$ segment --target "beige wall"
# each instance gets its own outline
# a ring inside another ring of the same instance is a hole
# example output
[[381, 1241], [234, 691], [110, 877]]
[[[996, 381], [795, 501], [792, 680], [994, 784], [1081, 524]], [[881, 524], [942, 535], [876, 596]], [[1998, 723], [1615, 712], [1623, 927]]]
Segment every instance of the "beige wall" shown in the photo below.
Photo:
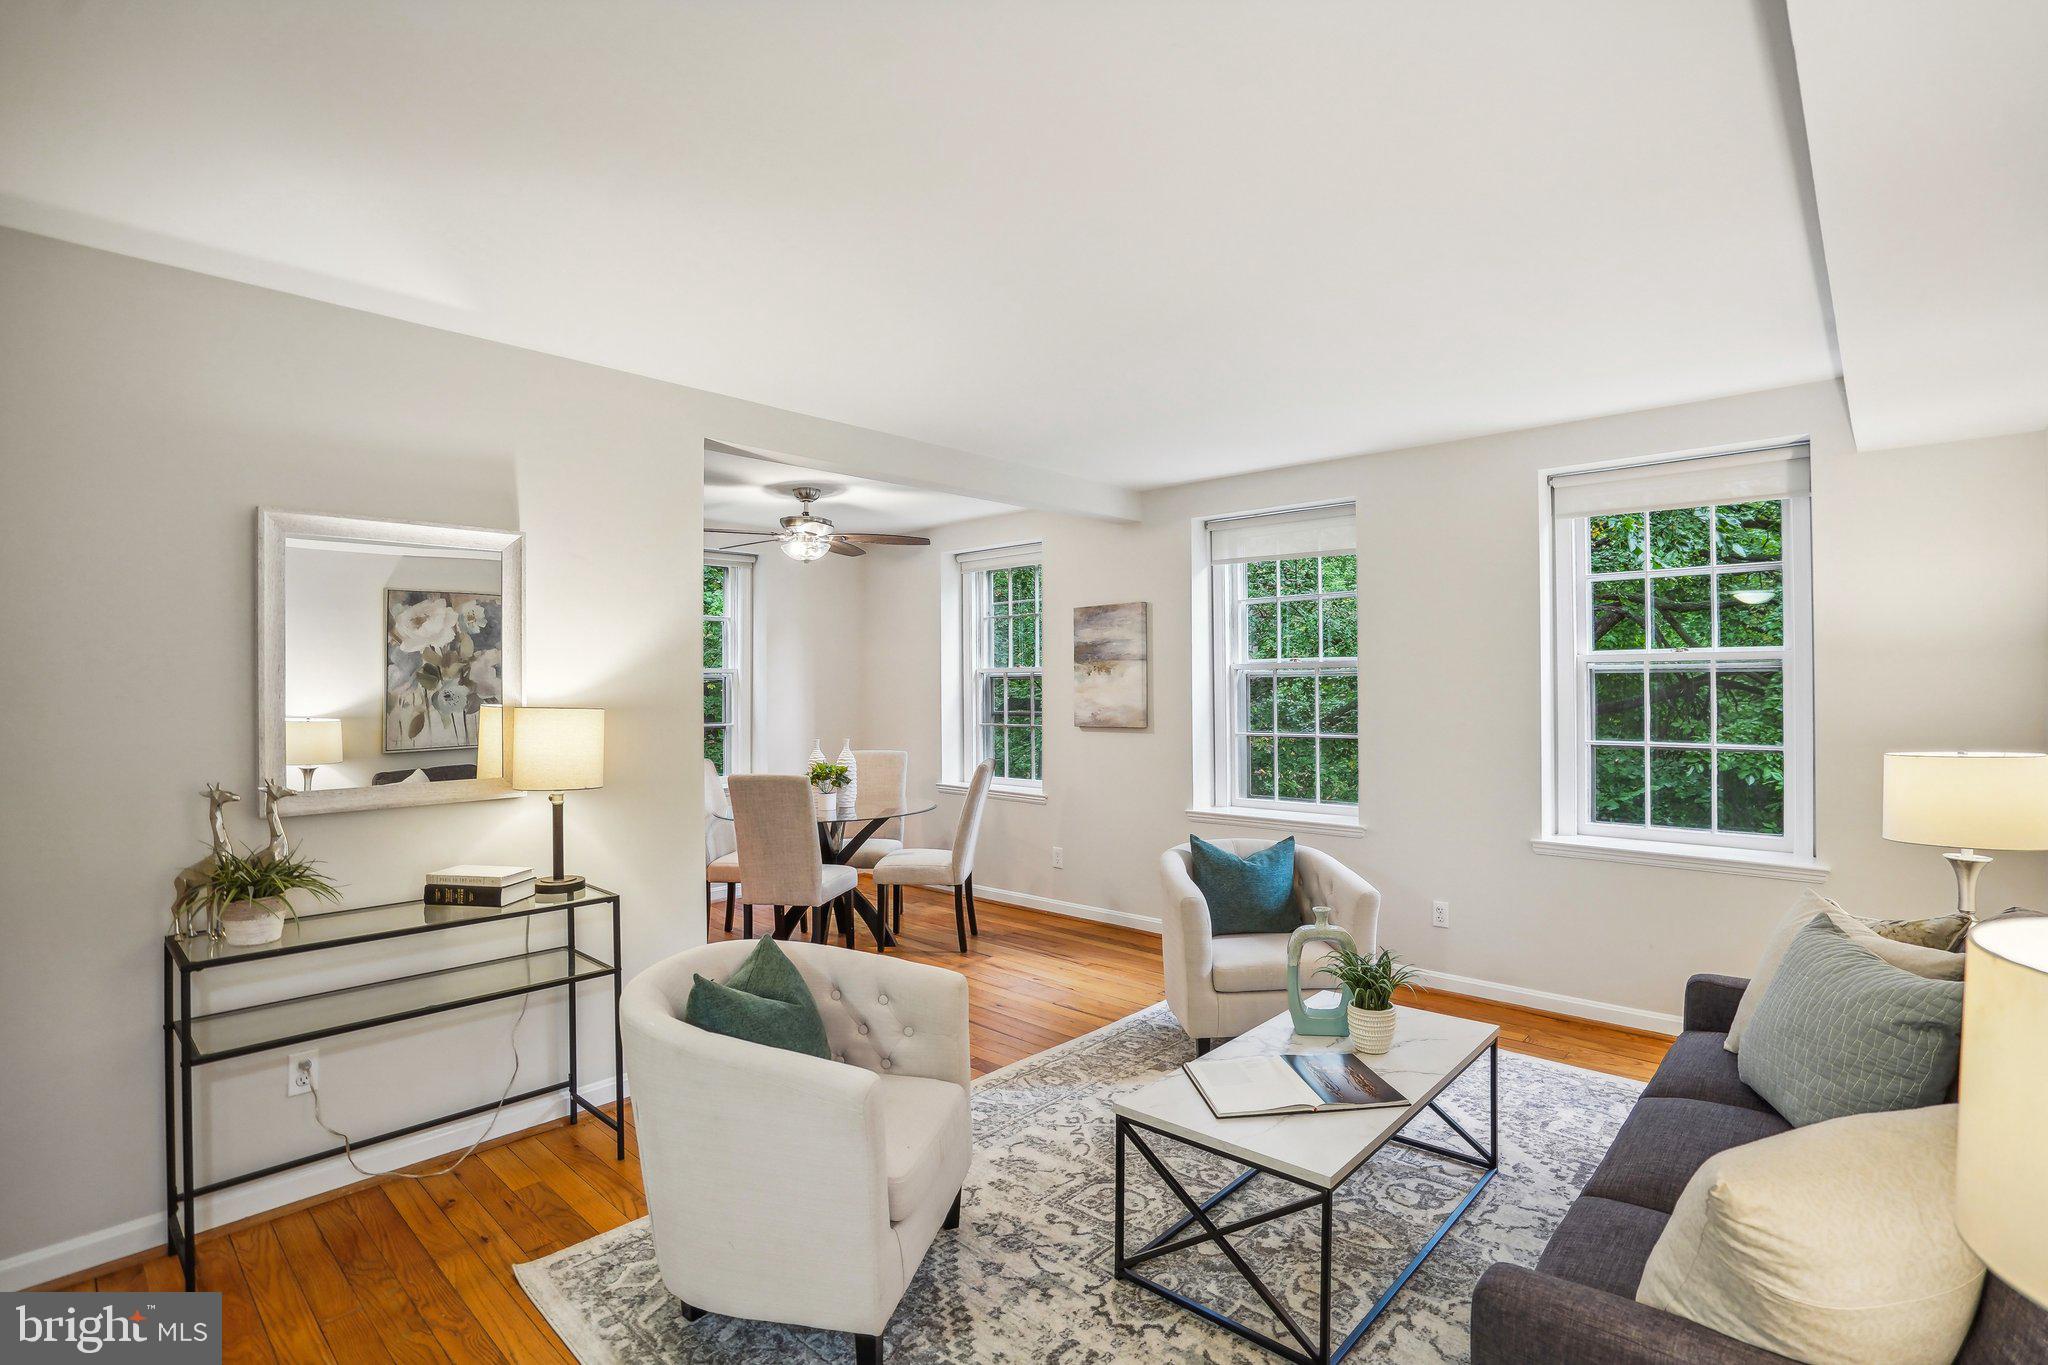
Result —
[[[1360, 521], [1363, 837], [1299, 836], [1350, 863], [1384, 892], [1383, 941], [1435, 972], [1621, 1007], [1612, 1017], [1675, 1014], [1684, 976], [1699, 970], [1744, 971], [1798, 885], [1752, 877], [1537, 856], [1528, 843], [1541, 826], [1538, 470], [1562, 465], [1807, 435], [1813, 439], [1819, 853], [1834, 869], [1826, 889], [1865, 914], [1937, 913], [1953, 901], [1952, 877], [1935, 850], [1885, 844], [1879, 832], [1879, 754], [1894, 747], [2048, 747], [2048, 434], [1868, 455], [1852, 450], [1837, 387], [1818, 385], [1158, 491], [1145, 496], [1137, 527], [1027, 514], [946, 528], [930, 553], [880, 563], [869, 572], [870, 672], [885, 670], [896, 686], [870, 695], [869, 724], [917, 734], [920, 759], [941, 749], [940, 643], [953, 551], [1041, 536], [1046, 545], [1047, 803], [994, 802], [984, 833], [976, 883], [1144, 917], [1158, 914], [1155, 854], [1191, 831], [1191, 527], [1215, 514], [1336, 498], [1356, 499]], [[1153, 726], [1144, 734], [1077, 730], [1071, 723], [1071, 609], [1126, 599], [1153, 603]], [[2048, 858], [2006, 854], [1987, 873], [1982, 893], [1992, 904], [2043, 904]], [[1430, 928], [1431, 900], [1451, 901], [1451, 928]], [[950, 799], [928, 832], [950, 823]]]
[[[0, 232], [0, 581], [6, 645], [0, 652], [0, 753], [9, 791], [0, 825], [0, 1024], [5, 1030], [0, 1117], [0, 1288], [19, 1286], [142, 1248], [162, 1238], [160, 967], [170, 874], [202, 852], [204, 781], [254, 795], [254, 509], [260, 507], [518, 528], [528, 536], [526, 698], [608, 709], [607, 786], [569, 799], [568, 846], [574, 867], [623, 892], [628, 972], [702, 937], [698, 596], [702, 445], [707, 436], [892, 476], [941, 482], [987, 463], [941, 449], [14, 232]], [[507, 1073], [511, 1008], [492, 1006], [319, 1044], [329, 1121], [361, 1134], [496, 1097]], [[291, 831], [361, 905], [416, 894], [423, 871], [455, 861], [540, 862], [547, 854], [545, 802], [531, 797], [443, 808], [299, 818]], [[286, 1099], [281, 1054], [202, 1071], [200, 1178], [321, 1148], [309, 1101]], [[214, 974], [200, 1007], [432, 962], [439, 948], [385, 944], [333, 963]], [[560, 1002], [538, 999], [521, 1028], [523, 1089], [562, 1066]], [[344, 1177], [329, 1167], [221, 1200], [216, 1216], [234, 1216]], [[608, 1027], [589, 1028], [583, 1066], [601, 1088], [612, 1074]], [[253, 798], [231, 812], [244, 838], [259, 830]], [[478, 937], [463, 952], [518, 948]]]

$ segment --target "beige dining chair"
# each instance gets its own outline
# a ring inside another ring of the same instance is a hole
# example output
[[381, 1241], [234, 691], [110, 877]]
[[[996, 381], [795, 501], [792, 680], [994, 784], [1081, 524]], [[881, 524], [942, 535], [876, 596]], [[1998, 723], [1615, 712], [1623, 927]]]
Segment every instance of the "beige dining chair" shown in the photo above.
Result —
[[859, 876], [854, 868], [823, 861], [810, 785], [803, 775], [733, 775], [728, 779], [739, 858], [746, 871], [740, 894], [746, 937], [752, 937], [752, 910], [755, 905], [772, 906], [777, 934], [807, 909], [821, 923], [828, 909], [857, 888]]
[[[873, 819], [877, 813], [903, 809], [907, 802], [908, 751], [899, 750], [855, 750], [854, 754], [858, 773], [855, 814], [857, 820]], [[885, 825], [855, 851], [848, 864], [858, 869], [872, 869], [882, 857], [903, 847], [902, 838], [883, 836], [892, 826], [896, 834], [902, 833], [902, 822], [898, 820]]]
[[992, 764], [984, 761], [974, 770], [963, 801], [952, 844], [949, 849], [909, 848], [889, 853], [877, 862], [872, 870], [878, 896], [887, 898], [879, 908], [895, 929], [900, 929], [903, 911], [903, 886], [950, 887], [953, 892], [959, 952], [967, 953], [969, 933], [979, 936], [973, 897], [973, 869], [978, 834], [992, 776]]
[[707, 917], [711, 909], [713, 889], [723, 885], [725, 896], [724, 931], [733, 932], [736, 895], [741, 880], [731, 808], [715, 764], [708, 757], [704, 762], [705, 844], [707, 902]]

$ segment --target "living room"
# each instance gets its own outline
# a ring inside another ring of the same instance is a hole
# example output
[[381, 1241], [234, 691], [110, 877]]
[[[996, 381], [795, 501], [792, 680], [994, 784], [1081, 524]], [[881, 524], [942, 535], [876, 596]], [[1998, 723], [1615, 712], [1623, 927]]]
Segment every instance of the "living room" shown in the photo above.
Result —
[[[2048, 1213], [2028, 1041], [2048, 1017], [2037, 915], [2048, 903], [2048, 285], [2041, 13], [2017, 3], [1487, 7], [821, 6], [78, 7], [36, 0], [0, 15], [0, 400], [9, 605], [8, 1036], [0, 1291], [41, 1290], [43, 1317], [211, 1314], [211, 1349], [245, 1359], [2008, 1360], [2048, 1359], [2048, 1271], [2026, 1231]], [[1378, 1076], [1401, 1104], [1338, 1114], [1218, 1115], [1219, 1065], [1322, 1054]], [[379, 574], [388, 635], [339, 588], [359, 571]]]

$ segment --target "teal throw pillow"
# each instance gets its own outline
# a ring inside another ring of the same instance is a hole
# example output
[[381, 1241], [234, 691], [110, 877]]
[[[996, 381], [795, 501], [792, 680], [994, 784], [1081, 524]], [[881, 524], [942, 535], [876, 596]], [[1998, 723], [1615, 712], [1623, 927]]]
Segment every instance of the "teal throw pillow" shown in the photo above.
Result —
[[1922, 1107], [1946, 1102], [1957, 1077], [1964, 982], [1924, 978], [1886, 962], [1848, 938], [1822, 914], [1797, 933], [1750, 1022], [1737, 1057], [1739, 1077], [1796, 1127], [1849, 1115]]
[[1295, 840], [1291, 837], [1243, 858], [1195, 836], [1189, 836], [1192, 878], [1207, 902], [1213, 936], [1261, 933], [1290, 933], [1303, 922], [1293, 903]]
[[823, 1019], [803, 978], [772, 938], [764, 938], [724, 984], [698, 975], [685, 1007], [684, 1021], [692, 1026], [747, 1041], [830, 1060], [831, 1053]]

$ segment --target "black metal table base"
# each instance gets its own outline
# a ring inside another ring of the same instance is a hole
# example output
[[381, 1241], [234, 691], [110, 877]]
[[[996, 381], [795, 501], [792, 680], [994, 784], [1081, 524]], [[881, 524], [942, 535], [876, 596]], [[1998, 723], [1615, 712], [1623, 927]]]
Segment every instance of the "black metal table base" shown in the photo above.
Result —
[[[1365, 1336], [1401, 1290], [1475, 1201], [1498, 1170], [1498, 1041], [1487, 1045], [1489, 1072], [1489, 1142], [1483, 1147], [1458, 1120], [1433, 1100], [1426, 1106], [1473, 1150], [1469, 1153], [1396, 1133], [1388, 1140], [1480, 1171], [1479, 1180], [1464, 1193], [1409, 1262], [1383, 1290], [1361, 1320], [1333, 1348], [1331, 1316], [1333, 1214], [1336, 1192], [1208, 1146], [1118, 1115], [1115, 1127], [1115, 1275], [1155, 1293], [1212, 1323], [1299, 1365], [1333, 1365], [1344, 1358]], [[1302, 1325], [1228, 1238], [1281, 1218], [1312, 1211], [1320, 1211], [1319, 1293], [1314, 1333]], [[1213, 1244], [1256, 1293], [1290, 1340], [1281, 1340], [1139, 1272], [1136, 1268], [1181, 1251]], [[1124, 1249], [1126, 1146], [1136, 1151], [1187, 1211], [1175, 1223], [1133, 1252]], [[1168, 1168], [1141, 1134], [1168, 1139], [1248, 1167], [1217, 1192], [1199, 1201]], [[1213, 1215], [1221, 1204], [1263, 1174], [1308, 1192], [1277, 1206], [1224, 1223]]]

